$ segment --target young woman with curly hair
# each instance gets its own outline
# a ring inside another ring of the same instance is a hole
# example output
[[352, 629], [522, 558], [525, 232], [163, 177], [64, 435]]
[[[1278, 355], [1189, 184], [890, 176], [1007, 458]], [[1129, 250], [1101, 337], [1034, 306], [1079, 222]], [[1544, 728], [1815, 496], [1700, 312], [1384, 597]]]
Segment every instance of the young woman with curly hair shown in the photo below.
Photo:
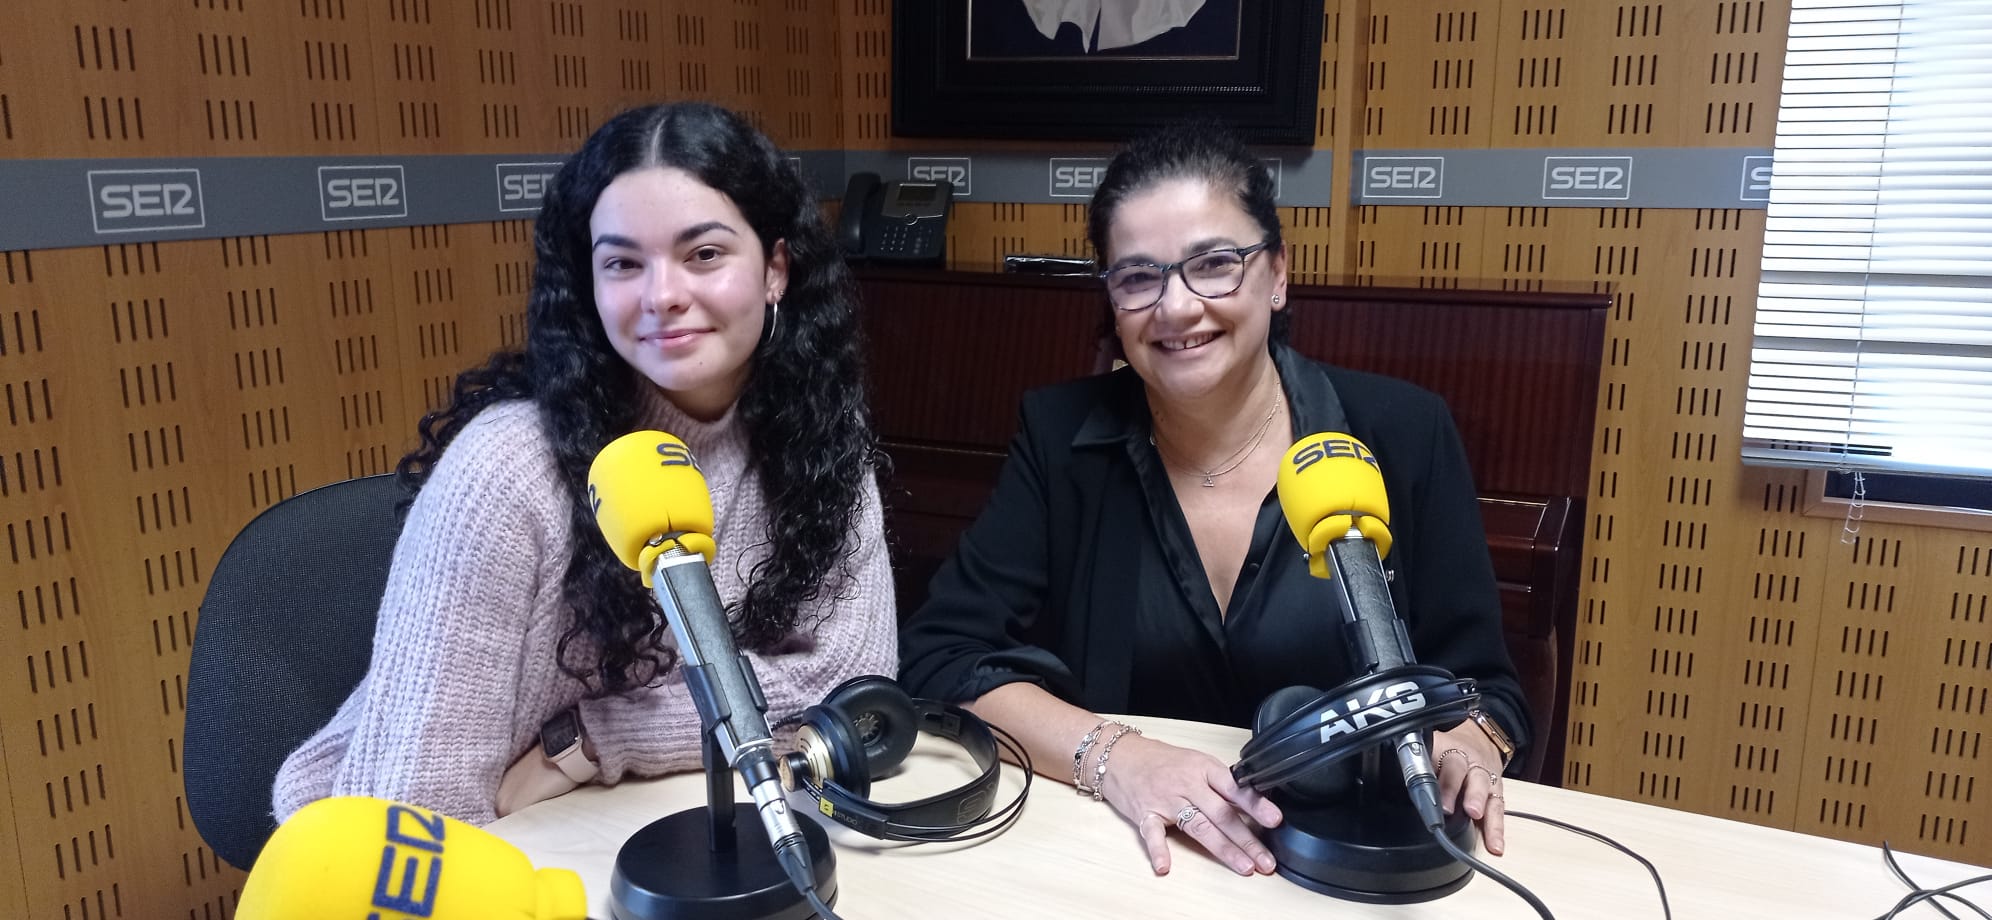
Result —
[[711, 570], [740, 647], [751, 655], [774, 720], [792, 716], [853, 675], [891, 672], [896, 662], [893, 598], [874, 468], [877, 452], [864, 401], [854, 286], [814, 201], [785, 155], [736, 114], [706, 104], [669, 104], [622, 113], [599, 129], [553, 178], [536, 224], [526, 344], [458, 377], [450, 406], [421, 420], [421, 444], [398, 468], [414, 495], [394, 556], [368, 673], [330, 722], [289, 757], [276, 779], [273, 810], [280, 820], [315, 798], [352, 793], [409, 802], [479, 824], [580, 783], [697, 768], [700, 726], [657, 603], [600, 538], [584, 495], [593, 456], [615, 437], [642, 428], [671, 431], [689, 444], [712, 488], [718, 553]]

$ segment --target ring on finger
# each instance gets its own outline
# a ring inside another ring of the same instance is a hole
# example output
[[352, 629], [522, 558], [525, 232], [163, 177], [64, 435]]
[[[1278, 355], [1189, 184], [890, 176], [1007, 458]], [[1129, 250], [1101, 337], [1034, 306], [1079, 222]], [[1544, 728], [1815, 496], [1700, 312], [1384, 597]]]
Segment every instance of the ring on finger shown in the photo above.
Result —
[[1189, 823], [1201, 814], [1201, 809], [1193, 803], [1184, 806], [1176, 815], [1175, 822], [1179, 828], [1187, 832]]
[[1467, 768], [1469, 774], [1473, 771], [1478, 770], [1484, 773], [1488, 776], [1490, 786], [1497, 785], [1500, 781], [1500, 777], [1493, 771], [1485, 765], [1477, 763], [1470, 763]]
[[1440, 754], [1435, 767], [1435, 772], [1439, 773], [1443, 772], [1448, 759], [1454, 754], [1458, 754], [1464, 757], [1469, 755], [1461, 748], [1454, 747], [1447, 749]]

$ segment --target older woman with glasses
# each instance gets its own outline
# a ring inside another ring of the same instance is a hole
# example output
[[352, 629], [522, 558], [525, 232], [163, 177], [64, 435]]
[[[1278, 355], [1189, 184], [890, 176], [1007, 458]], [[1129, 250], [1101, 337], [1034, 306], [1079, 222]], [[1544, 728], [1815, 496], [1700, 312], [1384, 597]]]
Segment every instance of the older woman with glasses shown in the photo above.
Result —
[[989, 505], [933, 580], [929, 599], [901, 630], [902, 677], [916, 694], [960, 703], [1023, 739], [1041, 770], [1106, 803], [1137, 830], [1156, 873], [1169, 871], [1171, 825], [1241, 875], [1272, 872], [1275, 860], [1254, 831], [1282, 821], [1278, 806], [1233, 780], [1226, 764], [1097, 715], [1127, 713], [1247, 726], [1264, 697], [1289, 685], [1331, 688], [1351, 677], [1338, 617], [1285, 528], [1274, 489], [1281, 456], [1296, 437], [1324, 430], [1348, 431], [1369, 445], [1380, 463], [1393, 512], [1392, 591], [1419, 660], [1479, 680], [1484, 714], [1434, 735], [1444, 802], [1479, 821], [1490, 853], [1504, 850], [1499, 775], [1528, 735], [1526, 711], [1500, 632], [1498, 598], [1463, 449], [1442, 401], [1412, 384], [1308, 361], [1287, 347], [1287, 259], [1269, 175], [1243, 145], [1217, 125], [1173, 127], [1135, 142], [1113, 159], [1092, 202], [1087, 233], [1101, 260], [1113, 335], [1129, 367], [1027, 394], [1014, 441]]

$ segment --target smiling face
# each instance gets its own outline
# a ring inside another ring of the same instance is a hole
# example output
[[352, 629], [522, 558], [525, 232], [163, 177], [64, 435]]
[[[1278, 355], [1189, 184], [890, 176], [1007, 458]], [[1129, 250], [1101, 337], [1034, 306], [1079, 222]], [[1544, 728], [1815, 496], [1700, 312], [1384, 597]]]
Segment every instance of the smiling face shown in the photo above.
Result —
[[[1115, 328], [1127, 359], [1152, 393], [1166, 401], [1192, 401], [1219, 391], [1244, 393], [1263, 371], [1271, 316], [1283, 307], [1286, 285], [1284, 252], [1269, 249], [1248, 257], [1238, 290], [1222, 297], [1201, 297], [1190, 290], [1176, 272], [1169, 273], [1160, 301], [1145, 310], [1114, 313]], [[1113, 214], [1106, 241], [1109, 269], [1131, 263], [1169, 264], [1212, 249], [1248, 247], [1262, 242], [1267, 235], [1231, 195], [1198, 178], [1168, 179], [1126, 197]], [[1274, 295], [1281, 296], [1282, 306], [1272, 304]]]
[[778, 240], [769, 258], [745, 217], [728, 197], [679, 169], [654, 167], [625, 172], [604, 189], [590, 217], [591, 272], [596, 306], [608, 338], [619, 355], [690, 416], [710, 420], [723, 414], [738, 398], [750, 374], [752, 357], [764, 332], [766, 304], [776, 301], [788, 278], [786, 245]]

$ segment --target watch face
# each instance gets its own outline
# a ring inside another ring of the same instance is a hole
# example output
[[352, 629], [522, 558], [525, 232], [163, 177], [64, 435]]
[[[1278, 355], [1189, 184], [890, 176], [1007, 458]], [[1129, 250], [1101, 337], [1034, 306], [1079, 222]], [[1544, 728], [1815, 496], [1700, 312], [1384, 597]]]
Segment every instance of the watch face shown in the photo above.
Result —
[[578, 719], [572, 709], [558, 713], [544, 724], [541, 731], [543, 753], [549, 757], [556, 756], [570, 748], [578, 741], [579, 734]]

